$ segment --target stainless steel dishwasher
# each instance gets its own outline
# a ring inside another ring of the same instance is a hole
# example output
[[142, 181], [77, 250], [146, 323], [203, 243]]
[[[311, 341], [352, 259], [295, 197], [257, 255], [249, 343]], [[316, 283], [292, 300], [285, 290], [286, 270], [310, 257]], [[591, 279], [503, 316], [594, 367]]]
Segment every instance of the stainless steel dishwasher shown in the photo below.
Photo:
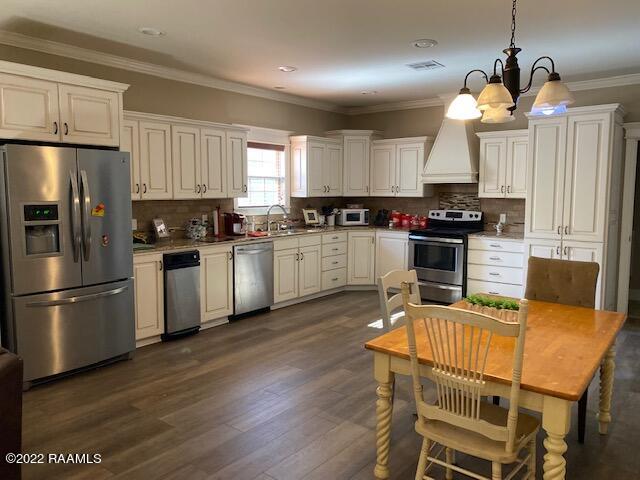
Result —
[[198, 250], [167, 254], [163, 255], [164, 272], [165, 312], [165, 332], [162, 336], [162, 340], [166, 340], [198, 332], [200, 328], [200, 260]]
[[273, 303], [273, 242], [261, 242], [244, 245], [234, 246], [234, 315], [239, 315], [270, 307]]

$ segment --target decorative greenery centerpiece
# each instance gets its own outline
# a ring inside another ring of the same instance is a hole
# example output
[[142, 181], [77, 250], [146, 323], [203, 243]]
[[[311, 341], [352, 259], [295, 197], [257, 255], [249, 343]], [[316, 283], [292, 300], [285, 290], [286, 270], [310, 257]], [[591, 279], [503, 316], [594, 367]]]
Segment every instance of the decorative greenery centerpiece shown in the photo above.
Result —
[[509, 322], [517, 322], [518, 318], [519, 304], [518, 300], [511, 298], [498, 298], [480, 295], [470, 295], [464, 299], [467, 304], [467, 308], [470, 310], [485, 314]]

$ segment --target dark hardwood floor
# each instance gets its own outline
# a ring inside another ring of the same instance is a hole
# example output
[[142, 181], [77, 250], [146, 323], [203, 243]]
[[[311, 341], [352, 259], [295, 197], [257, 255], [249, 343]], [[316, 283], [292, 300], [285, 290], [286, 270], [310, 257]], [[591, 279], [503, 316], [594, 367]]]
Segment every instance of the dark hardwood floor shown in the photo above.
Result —
[[[32, 465], [24, 467], [24, 479], [234, 479], [282, 480], [289, 479], [371, 479], [375, 460], [375, 385], [372, 369], [372, 354], [363, 349], [363, 342], [382, 333], [367, 325], [379, 318], [376, 292], [343, 293], [234, 322], [178, 341], [140, 348], [133, 359], [33, 388], [24, 397], [24, 451], [47, 453], [101, 453], [102, 463], [94, 465]], [[577, 444], [575, 410], [572, 429], [568, 437], [568, 478], [573, 479], [637, 479], [640, 475], [640, 457], [634, 450], [640, 443], [640, 329], [638, 324], [628, 324], [619, 339], [610, 435], [599, 437], [595, 417], [598, 399], [597, 376], [590, 388], [586, 444]], [[421, 440], [414, 430], [409, 379], [399, 378], [396, 392], [392, 439], [391, 466], [393, 479], [413, 479]], [[458, 462], [487, 473], [487, 465], [459, 455]], [[538, 478], [542, 478], [543, 434], [539, 436]]]

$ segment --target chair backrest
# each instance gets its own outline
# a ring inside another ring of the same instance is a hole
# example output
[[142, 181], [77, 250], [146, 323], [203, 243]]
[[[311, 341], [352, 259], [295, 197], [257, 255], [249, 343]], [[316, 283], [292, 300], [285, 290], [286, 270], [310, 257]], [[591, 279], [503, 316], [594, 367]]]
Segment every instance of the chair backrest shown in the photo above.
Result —
[[525, 298], [532, 300], [536, 300], [590, 308], [594, 308], [597, 282], [599, 271], [599, 265], [594, 262], [586, 262], [541, 258], [531, 256], [528, 261], [527, 280]]
[[[403, 315], [394, 317], [393, 312], [403, 308], [403, 300], [401, 292], [401, 286], [402, 282], [407, 282], [411, 287], [410, 302], [416, 304], [421, 304], [418, 283], [417, 274], [415, 270], [393, 270], [378, 278], [378, 287], [381, 313], [384, 329], [389, 332], [396, 324], [402, 324], [398, 321], [405, 316]], [[390, 296], [390, 290], [398, 292]]]
[[[403, 285], [402, 289], [406, 318], [405, 323], [407, 331], [415, 398], [420, 422], [439, 420], [483, 435], [493, 440], [506, 442], [506, 451], [511, 452], [514, 446], [518, 414], [518, 406], [528, 306], [526, 299], [521, 301], [517, 323], [511, 323], [479, 313], [450, 307], [431, 305], [420, 306], [411, 303], [408, 285]], [[515, 337], [512, 384], [510, 394], [510, 405], [506, 425], [494, 423], [481, 415], [483, 406], [481, 399], [485, 386], [484, 373], [493, 336]], [[432, 374], [437, 388], [437, 402], [432, 405], [423, 400], [416, 341], [416, 328], [422, 323], [426, 334], [420, 339], [429, 345], [433, 358]]]

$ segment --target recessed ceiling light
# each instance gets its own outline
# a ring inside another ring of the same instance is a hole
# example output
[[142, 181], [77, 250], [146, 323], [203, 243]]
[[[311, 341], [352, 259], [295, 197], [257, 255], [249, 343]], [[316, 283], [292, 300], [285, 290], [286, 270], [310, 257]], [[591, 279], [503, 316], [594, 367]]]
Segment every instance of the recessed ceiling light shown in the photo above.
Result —
[[359, 92], [363, 95], [373, 95], [378, 93], [378, 91], [374, 90], [367, 90]]
[[166, 33], [156, 28], [152, 27], [139, 27], [138, 30], [141, 33], [150, 36], [159, 37], [157, 36], [162, 36]]
[[297, 68], [293, 66], [279, 66], [278, 69], [279, 70], [282, 72], [284, 72], [288, 73], [293, 72], [297, 70]]
[[418, 39], [413, 42], [413, 46], [419, 48], [430, 48], [435, 46], [439, 43], [435, 40], [431, 39]]
[[283, 90], [286, 88], [283, 86], [275, 86], [272, 88], [279, 90]]

